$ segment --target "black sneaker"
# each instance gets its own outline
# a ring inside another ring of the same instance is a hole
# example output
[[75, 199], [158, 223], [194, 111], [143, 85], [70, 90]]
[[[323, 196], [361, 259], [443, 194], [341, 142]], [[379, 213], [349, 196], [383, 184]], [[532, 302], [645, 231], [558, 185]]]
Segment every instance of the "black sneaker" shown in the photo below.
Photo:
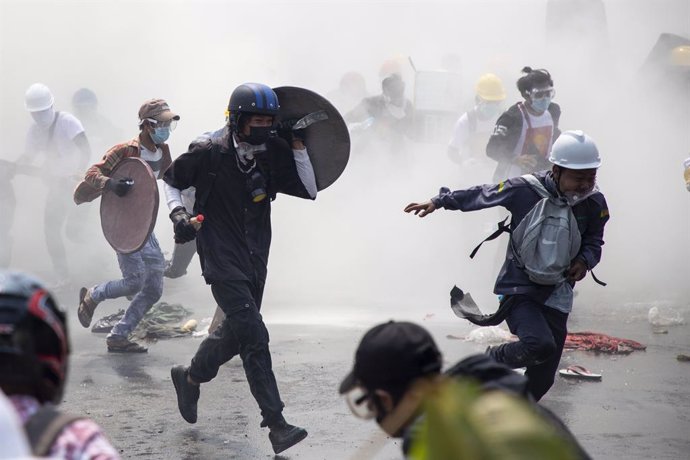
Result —
[[178, 408], [182, 416], [188, 423], [193, 424], [197, 422], [197, 404], [200, 394], [200, 390], [199, 385], [194, 385], [188, 382], [188, 367], [178, 365], [171, 368], [171, 376], [176, 392], [178, 404]]
[[307, 437], [308, 433], [305, 429], [291, 425], [284, 421], [270, 427], [269, 439], [272, 445], [275, 454], [278, 454], [298, 443]]
[[119, 353], [146, 353], [148, 349], [135, 342], [131, 341], [126, 337], [123, 336], [111, 334], [107, 336], [106, 341], [108, 352]]

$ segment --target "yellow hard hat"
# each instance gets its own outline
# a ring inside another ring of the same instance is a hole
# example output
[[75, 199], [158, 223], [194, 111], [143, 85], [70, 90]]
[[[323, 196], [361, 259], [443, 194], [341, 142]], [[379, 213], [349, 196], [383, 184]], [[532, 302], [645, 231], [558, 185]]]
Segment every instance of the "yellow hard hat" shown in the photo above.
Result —
[[506, 99], [506, 94], [502, 82], [499, 77], [491, 73], [487, 73], [480, 77], [475, 86], [475, 90], [477, 94], [481, 99], [489, 101], [500, 101]]
[[678, 66], [690, 66], [690, 45], [682, 45], [674, 48], [671, 53], [671, 64]]

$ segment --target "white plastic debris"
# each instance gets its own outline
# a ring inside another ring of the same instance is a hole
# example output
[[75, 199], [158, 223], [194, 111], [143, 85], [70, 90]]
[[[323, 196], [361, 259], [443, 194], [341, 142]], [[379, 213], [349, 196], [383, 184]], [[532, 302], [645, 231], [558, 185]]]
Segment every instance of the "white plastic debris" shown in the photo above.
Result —
[[506, 330], [497, 326], [488, 326], [484, 327], [479, 327], [473, 330], [466, 336], [465, 340], [468, 341], [482, 344], [501, 343], [516, 340], [516, 337]]
[[[206, 337], [208, 334], [208, 330], [212, 320], [211, 316], [206, 318], [203, 318], [200, 323], [200, 329], [193, 332], [192, 331], [192, 336], [195, 337]], [[198, 324], [197, 327], [199, 326]]]
[[680, 325], [685, 323], [685, 322], [681, 315], [677, 312], [669, 310], [666, 310], [665, 314], [660, 312], [659, 308], [656, 305], [650, 308], [648, 315], [648, 320], [651, 325], [656, 326], [667, 326]]

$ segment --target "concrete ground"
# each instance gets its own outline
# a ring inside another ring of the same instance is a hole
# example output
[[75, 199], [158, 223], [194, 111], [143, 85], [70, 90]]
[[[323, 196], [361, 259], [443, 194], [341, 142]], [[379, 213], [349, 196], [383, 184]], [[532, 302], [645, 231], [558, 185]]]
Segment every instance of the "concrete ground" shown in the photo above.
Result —
[[[73, 349], [70, 378], [63, 406], [68, 411], [88, 414], [102, 426], [124, 459], [255, 459], [259, 458], [298, 459], [401, 459], [399, 445], [382, 435], [373, 422], [357, 420], [337, 393], [338, 383], [349, 370], [358, 341], [368, 328], [391, 317], [419, 322], [431, 330], [449, 365], [469, 354], [482, 351], [486, 345], [451, 339], [447, 335], [466, 336], [472, 327], [441, 308], [436, 313], [408, 310], [391, 315], [389, 311], [372, 311], [361, 307], [337, 311], [327, 308], [285, 311], [265, 304], [263, 313], [270, 332], [274, 368], [286, 409], [286, 419], [309, 430], [309, 438], [278, 456], [273, 456], [266, 429], [261, 429], [259, 410], [250, 393], [239, 358], [227, 363], [214, 381], [202, 386], [198, 422], [190, 426], [179, 415], [169, 372], [172, 365], [189, 362], [201, 339], [195, 338], [172, 339], [151, 344], [148, 355], [107, 354], [103, 335], [93, 334], [82, 328], [71, 314]], [[646, 343], [648, 350], [625, 356], [598, 355], [590, 352], [573, 351], [564, 353], [562, 366], [578, 363], [604, 375], [601, 382], [571, 381], [558, 378], [543, 402], [564, 420], [594, 458], [619, 459], [685, 459], [690, 455], [690, 397], [690, 363], [676, 361], [678, 353], [690, 353], [690, 325], [668, 327], [668, 334], [655, 334], [647, 320], [648, 305], [619, 305], [611, 308], [579, 307], [568, 322], [570, 331], [597, 331]], [[167, 300], [196, 303], [172, 282], [166, 290]], [[96, 318], [126, 306], [125, 302], [111, 301], [98, 307]], [[212, 316], [211, 304], [197, 307], [196, 319]], [[690, 309], [686, 306], [679, 311], [688, 320]]]

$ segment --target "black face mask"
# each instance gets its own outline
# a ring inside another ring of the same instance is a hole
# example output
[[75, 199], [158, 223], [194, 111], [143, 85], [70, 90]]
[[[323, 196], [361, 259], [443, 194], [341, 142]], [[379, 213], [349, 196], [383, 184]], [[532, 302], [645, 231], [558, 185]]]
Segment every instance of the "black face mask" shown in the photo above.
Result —
[[267, 142], [269, 138], [275, 135], [274, 127], [269, 126], [267, 127], [249, 127], [250, 131], [249, 135], [243, 135], [241, 140], [248, 143], [252, 145], [261, 145]]

